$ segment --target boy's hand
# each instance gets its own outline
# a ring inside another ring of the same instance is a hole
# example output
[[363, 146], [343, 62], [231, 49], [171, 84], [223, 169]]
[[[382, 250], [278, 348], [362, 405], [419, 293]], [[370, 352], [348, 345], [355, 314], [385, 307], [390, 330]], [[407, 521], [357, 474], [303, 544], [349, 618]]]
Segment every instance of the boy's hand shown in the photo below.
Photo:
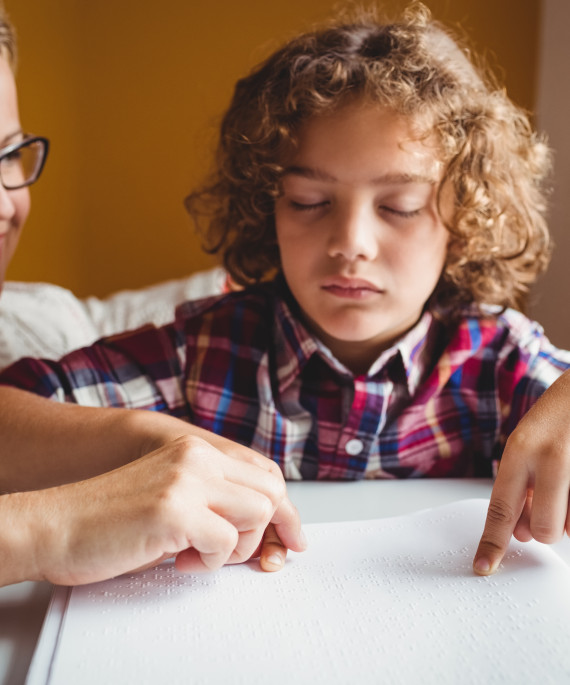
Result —
[[570, 482], [570, 372], [566, 372], [550, 387], [521, 421], [507, 442], [491, 497], [484, 531], [474, 559], [474, 571], [481, 575], [488, 575], [495, 572], [505, 553], [512, 534], [523, 543], [533, 538], [544, 543], [553, 543], [560, 539], [565, 530], [570, 535], [570, 511], [569, 504]]

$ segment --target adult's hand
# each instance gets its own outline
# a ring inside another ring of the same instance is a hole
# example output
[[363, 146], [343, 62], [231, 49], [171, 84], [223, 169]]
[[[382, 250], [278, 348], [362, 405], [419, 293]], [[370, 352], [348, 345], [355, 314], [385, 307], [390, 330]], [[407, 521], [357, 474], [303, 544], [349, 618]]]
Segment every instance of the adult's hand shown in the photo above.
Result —
[[9, 546], [7, 557], [12, 560], [0, 574], [0, 583], [29, 579], [46, 579], [54, 583], [75, 585], [101, 580], [175, 556], [176, 567], [184, 572], [214, 570], [226, 563], [238, 563], [249, 558], [258, 550], [265, 530], [272, 521], [283, 546], [301, 552], [305, 547], [298, 514], [286, 495], [285, 483], [280, 471], [272, 461], [245, 448], [237, 455], [228, 455], [200, 437], [190, 435], [181, 437], [122, 467], [89, 479], [40, 491], [17, 493], [0, 497], [0, 508], [4, 513], [4, 522], [20, 533], [7, 539], [0, 535], [0, 544]]

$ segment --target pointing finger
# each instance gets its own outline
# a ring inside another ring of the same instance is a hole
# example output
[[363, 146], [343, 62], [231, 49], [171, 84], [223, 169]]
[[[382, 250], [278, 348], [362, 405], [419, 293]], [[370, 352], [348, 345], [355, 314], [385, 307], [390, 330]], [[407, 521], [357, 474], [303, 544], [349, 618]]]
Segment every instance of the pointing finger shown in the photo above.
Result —
[[526, 501], [527, 487], [527, 480], [521, 478], [521, 474], [516, 478], [515, 473], [509, 474], [503, 465], [500, 471], [492, 492], [483, 533], [473, 563], [473, 570], [479, 575], [489, 575], [495, 572], [503, 558]]

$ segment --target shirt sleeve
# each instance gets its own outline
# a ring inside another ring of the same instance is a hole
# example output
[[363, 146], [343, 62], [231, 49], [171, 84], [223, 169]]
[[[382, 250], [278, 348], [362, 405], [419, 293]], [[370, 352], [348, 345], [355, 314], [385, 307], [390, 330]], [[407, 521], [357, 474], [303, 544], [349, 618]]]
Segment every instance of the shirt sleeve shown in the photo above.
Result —
[[[549, 340], [539, 324], [520, 318], [511, 329], [510, 344], [506, 345], [498, 367], [498, 391], [502, 420], [502, 431], [503, 444], [522, 418], [545, 391], [549, 387], [570, 367], [570, 352], [555, 347]], [[518, 323], [523, 320], [524, 326]]]
[[181, 418], [189, 416], [183, 389], [182, 367], [184, 355], [184, 344], [173, 325], [158, 328], [149, 325], [134, 331], [100, 340], [92, 345], [69, 354], [57, 362], [27, 358], [20, 360], [0, 374], [0, 385], [14, 386], [60, 402], [73, 402], [85, 406], [130, 408], [160, 411]]

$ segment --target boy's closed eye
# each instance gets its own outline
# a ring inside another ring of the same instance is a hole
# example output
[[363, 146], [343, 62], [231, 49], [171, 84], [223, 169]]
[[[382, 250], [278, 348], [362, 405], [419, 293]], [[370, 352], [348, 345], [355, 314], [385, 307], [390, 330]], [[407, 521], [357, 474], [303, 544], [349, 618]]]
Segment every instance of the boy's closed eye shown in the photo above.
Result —
[[378, 209], [381, 213], [385, 213], [406, 219], [416, 217], [431, 206], [434, 193], [434, 186], [431, 184], [412, 184], [397, 192], [391, 192], [381, 197], [378, 205]]
[[[434, 191], [434, 184], [427, 182], [413, 183], [408, 182], [396, 185], [400, 187], [388, 187], [379, 193], [372, 190], [375, 196], [368, 197], [368, 201], [375, 206], [379, 214], [386, 214], [401, 219], [410, 219], [417, 216], [430, 205]], [[329, 191], [323, 192], [314, 187], [323, 183], [292, 174], [283, 179], [282, 196], [286, 206], [294, 212], [319, 214], [323, 210], [327, 210], [343, 200], [331, 195]]]
[[400, 209], [393, 207], [383, 205], [379, 207], [379, 211], [384, 212], [395, 215], [399, 218], [407, 219], [408, 218], [412, 218], [418, 216], [422, 211], [425, 207], [418, 207], [417, 209], [409, 210]]
[[[308, 212], [320, 210], [329, 207], [331, 203], [327, 200], [324, 200], [316, 202], [302, 202], [290, 199], [288, 203], [293, 210], [301, 212]], [[425, 207], [421, 206], [415, 209], [406, 209], [385, 205], [380, 205], [377, 210], [381, 213], [386, 212], [386, 213], [395, 215], [400, 218], [406, 219], [418, 216]]]
[[293, 200], [289, 200], [289, 204], [291, 208], [297, 211], [303, 211], [303, 212], [316, 210], [321, 209], [330, 205], [330, 202], [327, 200], [316, 202], [301, 202]]

